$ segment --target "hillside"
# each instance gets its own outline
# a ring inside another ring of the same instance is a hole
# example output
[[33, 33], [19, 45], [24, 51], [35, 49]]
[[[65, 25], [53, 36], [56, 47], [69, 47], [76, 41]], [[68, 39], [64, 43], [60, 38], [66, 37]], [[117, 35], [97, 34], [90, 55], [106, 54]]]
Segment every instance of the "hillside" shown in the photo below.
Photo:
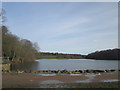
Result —
[[75, 54], [71, 54], [57, 53], [43, 52], [39, 52], [37, 56], [39, 60], [40, 59], [89, 59], [104, 60], [119, 60], [120, 59], [119, 54], [120, 56], [120, 49], [109, 49], [107, 50], [97, 51], [89, 54], [87, 55]]
[[108, 49], [110, 50], [97, 51], [93, 53], [88, 54], [86, 57], [87, 59], [91, 59], [102, 60], [120, 60], [120, 55], [119, 57], [120, 53], [120, 49]]
[[38, 58], [41, 59], [81, 59], [85, 58], [85, 55], [77, 54], [70, 54], [56, 53], [45, 52], [41, 52], [38, 54]]

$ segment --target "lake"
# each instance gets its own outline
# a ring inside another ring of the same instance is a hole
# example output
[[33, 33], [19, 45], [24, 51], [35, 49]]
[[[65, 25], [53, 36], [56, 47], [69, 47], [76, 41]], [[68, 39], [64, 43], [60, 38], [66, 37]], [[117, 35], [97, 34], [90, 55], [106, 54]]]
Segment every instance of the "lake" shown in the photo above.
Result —
[[108, 70], [113, 69], [117, 70], [120, 69], [120, 66], [119, 68], [118, 64], [120, 61], [116, 60], [102, 60], [86, 59], [39, 59], [33, 62], [30, 62], [26, 64], [27, 63], [17, 64], [13, 64], [12, 66], [12, 70], [18, 70], [16, 69], [21, 70], [64, 70], [64, 69], [72, 71], [75, 70], [84, 70], [88, 69], [91, 70], [89, 69], [96, 70]]

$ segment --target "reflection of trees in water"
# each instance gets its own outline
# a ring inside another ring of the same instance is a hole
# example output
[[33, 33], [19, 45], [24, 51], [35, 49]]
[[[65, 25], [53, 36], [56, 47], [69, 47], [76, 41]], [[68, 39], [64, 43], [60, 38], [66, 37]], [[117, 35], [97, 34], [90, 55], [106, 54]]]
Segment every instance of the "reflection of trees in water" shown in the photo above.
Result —
[[28, 62], [20, 63], [12, 63], [11, 68], [12, 71], [17, 70], [23, 70], [27, 71], [34, 70], [38, 70], [38, 65], [39, 67], [40, 63], [33, 61], [32, 62]]

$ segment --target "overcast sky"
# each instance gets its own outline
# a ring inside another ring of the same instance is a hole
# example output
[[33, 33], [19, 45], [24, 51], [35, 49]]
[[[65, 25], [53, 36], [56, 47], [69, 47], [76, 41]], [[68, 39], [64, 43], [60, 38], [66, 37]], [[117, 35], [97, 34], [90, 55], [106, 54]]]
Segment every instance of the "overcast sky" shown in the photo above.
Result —
[[34, 2], [26, 2], [28, 3], [22, 2], [15, 3], [15, 2], [8, 3], [10, 2], [3, 3], [3, 7], [5, 10], [7, 19], [6, 24], [11, 32], [22, 38], [30, 40], [33, 42], [37, 42], [39, 44], [40, 48], [41, 51], [58, 52], [71, 53], [75, 53], [86, 54], [99, 50], [101, 50], [113, 48], [117, 48], [118, 46], [118, 21], [117, 23], [118, 17], [118, 3], [116, 2], [107, 2], [99, 3], [101, 2], [96, 3], [92, 2], [86, 3], [78, 2], [80, 3], [76, 3], [70, 2], [72, 3], [60, 2], [56, 3], [52, 2], [46, 3], [38, 2], [32, 3]]

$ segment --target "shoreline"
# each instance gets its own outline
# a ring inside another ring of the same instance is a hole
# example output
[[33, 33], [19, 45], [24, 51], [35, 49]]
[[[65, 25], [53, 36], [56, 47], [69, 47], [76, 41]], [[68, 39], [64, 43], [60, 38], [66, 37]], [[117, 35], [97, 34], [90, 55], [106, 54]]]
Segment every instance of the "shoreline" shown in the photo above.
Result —
[[94, 74], [99, 73], [112, 72], [120, 72], [120, 70], [113, 70], [115, 69], [107, 70], [87, 70], [89, 69], [85, 70], [76, 70], [72, 71], [68, 70], [64, 69], [66, 70], [37, 70], [39, 71], [35, 70], [12, 70], [14, 71], [6, 70], [2, 70], [2, 73], [37, 73], [50, 74], [77, 74], [90, 73], [96, 73]]
[[[46, 75], [48, 74], [32, 73], [12, 73], [14, 72], [10, 73], [2, 73], [3, 87], [4, 88], [27, 88], [25, 87], [29, 88], [40, 87], [38, 88], [42, 87], [47, 88], [47, 87], [49, 88], [53, 87], [54, 88], [59, 88], [62, 87], [60, 88], [68, 87], [66, 88], [75, 87], [88, 87], [90, 83], [91, 85], [89, 86], [94, 87], [95, 83], [97, 83], [98, 88], [99, 86], [102, 87], [102, 85], [106, 87], [110, 85], [114, 87], [114, 86], [117, 87], [117, 85], [118, 81], [119, 83], [120, 81], [118, 77], [118, 75], [120, 72], [118, 71], [115, 72], [111, 72], [97, 73], [90, 73], [74, 74], [50, 74]], [[70, 85], [74, 84], [73, 85], [73, 86]], [[114, 84], [115, 82], [116, 84]], [[113, 84], [115, 85], [112, 85]]]

